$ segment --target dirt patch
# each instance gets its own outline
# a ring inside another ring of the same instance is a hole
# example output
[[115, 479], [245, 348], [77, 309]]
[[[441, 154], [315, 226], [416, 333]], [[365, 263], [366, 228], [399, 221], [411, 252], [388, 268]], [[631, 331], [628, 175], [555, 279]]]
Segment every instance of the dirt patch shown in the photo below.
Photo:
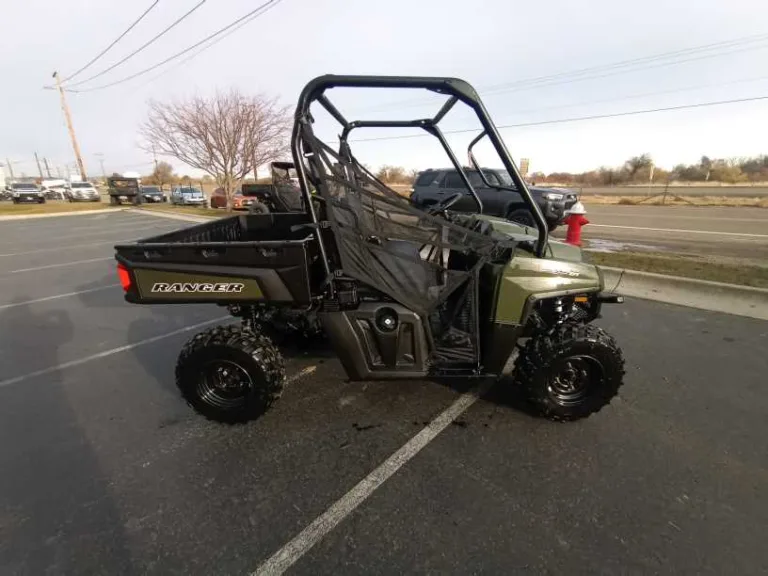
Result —
[[584, 252], [585, 260], [599, 265], [706, 280], [763, 288], [768, 288], [768, 267], [722, 261], [718, 261], [705, 257], [647, 253], [619, 252], [615, 253], [597, 252]]
[[768, 197], [738, 197], [716, 196], [669, 196], [665, 199], [660, 197], [644, 201], [642, 197], [635, 197], [589, 194], [585, 194], [580, 197], [585, 204], [602, 205], [626, 205], [659, 206], [665, 205], [672, 206], [697, 206], [738, 207], [768, 208]]

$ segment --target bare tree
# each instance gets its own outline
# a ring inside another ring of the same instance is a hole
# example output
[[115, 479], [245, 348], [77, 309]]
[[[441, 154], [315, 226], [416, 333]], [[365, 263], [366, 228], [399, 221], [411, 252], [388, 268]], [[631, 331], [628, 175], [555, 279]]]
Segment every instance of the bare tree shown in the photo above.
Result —
[[173, 180], [174, 176], [172, 167], [169, 163], [161, 161], [155, 167], [151, 175], [145, 180], [149, 184], [157, 184], [162, 190], [165, 184], [170, 184]]
[[191, 167], [197, 168], [211, 175], [225, 191], [229, 209], [236, 184], [251, 171], [269, 162], [280, 159], [288, 150], [288, 137], [291, 125], [287, 107], [278, 106], [276, 99], [270, 99], [262, 95], [246, 96], [234, 89], [226, 93], [218, 93], [210, 98], [196, 97], [180, 102], [164, 102], [150, 100], [148, 118], [140, 127], [147, 149], [155, 147], [158, 152], [177, 159]]

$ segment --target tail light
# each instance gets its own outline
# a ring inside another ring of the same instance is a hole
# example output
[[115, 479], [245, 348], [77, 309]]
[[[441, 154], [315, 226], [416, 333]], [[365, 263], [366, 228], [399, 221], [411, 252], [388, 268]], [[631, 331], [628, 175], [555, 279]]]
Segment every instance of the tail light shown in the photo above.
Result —
[[132, 281], [130, 273], [123, 265], [124, 264], [118, 263], [117, 268], [118, 276], [122, 287], [125, 292], [128, 292], [132, 286]]

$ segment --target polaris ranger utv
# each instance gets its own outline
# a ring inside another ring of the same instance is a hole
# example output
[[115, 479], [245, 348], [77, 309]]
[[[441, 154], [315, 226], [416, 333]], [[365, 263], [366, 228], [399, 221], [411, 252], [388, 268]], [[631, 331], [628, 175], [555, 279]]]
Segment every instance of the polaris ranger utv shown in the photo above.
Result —
[[[319, 324], [351, 380], [500, 377], [516, 348], [518, 352], [509, 386], [519, 386], [542, 415], [554, 420], [576, 420], [599, 410], [616, 395], [624, 377], [624, 359], [614, 339], [592, 323], [606, 302], [622, 302], [622, 297], [606, 292], [600, 269], [582, 261], [581, 249], [549, 240], [546, 223], [476, 91], [460, 79], [430, 77], [324, 76], [309, 81], [299, 97], [291, 141], [293, 159], [302, 195], [302, 210], [232, 216], [114, 248], [126, 301], [139, 304], [210, 303], [226, 306], [241, 323], [211, 328], [188, 340], [176, 363], [176, 383], [187, 402], [201, 415], [223, 422], [242, 422], [258, 417], [280, 396], [286, 378], [281, 352], [270, 335], [275, 329], [264, 319], [283, 312]], [[419, 209], [373, 176], [353, 155], [347, 138], [356, 128], [419, 127], [438, 139], [478, 207], [476, 214], [457, 214], [450, 209], [464, 194], [453, 194], [426, 209]], [[458, 102], [473, 110], [482, 128], [467, 150], [471, 164], [482, 176], [472, 148], [486, 137], [537, 221], [535, 229], [484, 215], [482, 204], [438, 124]], [[446, 101], [434, 117], [409, 121], [348, 121], [327, 96], [337, 88], [391, 88], [429, 90], [446, 96]], [[319, 106], [341, 125], [338, 150], [331, 147], [315, 136], [313, 106]]]

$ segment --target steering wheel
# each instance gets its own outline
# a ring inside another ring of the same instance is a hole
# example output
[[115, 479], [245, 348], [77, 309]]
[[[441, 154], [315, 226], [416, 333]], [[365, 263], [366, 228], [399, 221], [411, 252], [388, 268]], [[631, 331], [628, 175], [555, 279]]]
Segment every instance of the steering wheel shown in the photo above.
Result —
[[445, 213], [448, 209], [459, 201], [464, 195], [464, 194], [460, 192], [445, 198], [440, 201], [432, 205], [427, 208], [427, 213], [431, 215], [436, 215], [441, 213]]

